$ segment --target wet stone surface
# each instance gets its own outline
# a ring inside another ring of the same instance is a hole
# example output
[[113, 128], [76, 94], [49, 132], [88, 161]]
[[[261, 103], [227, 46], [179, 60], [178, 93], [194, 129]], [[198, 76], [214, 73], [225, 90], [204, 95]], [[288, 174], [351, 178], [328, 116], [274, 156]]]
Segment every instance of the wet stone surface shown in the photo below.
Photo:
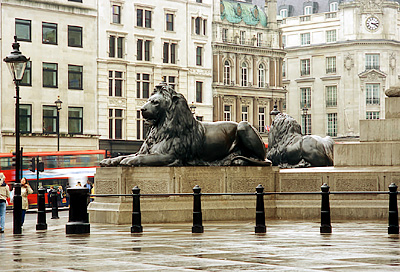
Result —
[[377, 271], [400, 271], [400, 241], [398, 235], [387, 235], [387, 222], [332, 222], [333, 233], [321, 235], [319, 231], [319, 222], [279, 221], [267, 221], [267, 233], [263, 235], [254, 235], [254, 222], [204, 222], [205, 233], [201, 234], [191, 234], [191, 224], [143, 225], [144, 230], [143, 234], [131, 234], [129, 225], [118, 226], [98, 224], [91, 224], [91, 233], [87, 235], [65, 235], [68, 212], [61, 212], [59, 220], [51, 220], [49, 214], [47, 219], [48, 231], [35, 231], [36, 214], [29, 214], [22, 235], [12, 235], [12, 214], [7, 214], [6, 232], [0, 235], [0, 271], [7, 271]]

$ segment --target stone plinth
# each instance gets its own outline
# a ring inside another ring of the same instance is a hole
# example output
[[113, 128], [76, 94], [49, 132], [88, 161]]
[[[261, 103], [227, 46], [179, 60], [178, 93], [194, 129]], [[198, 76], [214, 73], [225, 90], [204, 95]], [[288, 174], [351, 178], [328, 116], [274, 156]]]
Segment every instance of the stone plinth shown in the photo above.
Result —
[[[95, 177], [96, 194], [131, 194], [133, 186], [138, 186], [141, 190], [141, 194], [160, 193], [193, 193], [193, 187], [199, 184], [202, 193], [254, 192], [258, 184], [262, 184], [267, 192], [275, 190], [277, 168], [269, 167], [252, 167], [122, 167], [98, 168]], [[141, 197], [142, 223], [177, 222], [188, 222], [192, 220], [193, 196], [173, 196], [171, 197]], [[256, 196], [202, 196], [202, 203], [203, 220], [245, 220], [250, 219], [254, 216], [253, 211], [255, 206]], [[122, 224], [131, 224], [132, 202], [132, 197], [98, 197], [89, 206], [90, 222], [96, 222]], [[269, 213], [275, 213], [271, 202], [274, 197], [266, 197], [265, 205]]]
[[400, 97], [388, 97], [390, 98], [385, 98], [385, 118], [388, 119], [400, 119]]
[[[142, 194], [153, 193], [193, 193], [192, 188], [198, 184], [202, 189], [202, 193], [230, 192], [234, 193], [245, 192], [254, 192], [258, 184], [262, 184], [265, 188], [264, 192], [320, 192], [322, 183], [327, 183], [330, 187], [330, 191], [388, 191], [389, 184], [393, 183], [400, 184], [400, 167], [325, 167], [294, 169], [279, 169], [272, 167], [119, 167], [112, 168], [99, 168], [95, 176], [96, 194], [131, 194], [134, 186], [139, 186]], [[331, 195], [330, 199], [332, 220], [359, 220], [363, 219], [378, 220], [387, 219], [388, 209], [388, 195], [369, 195]], [[267, 219], [289, 219], [320, 220], [321, 196], [317, 195], [264, 195], [265, 210]], [[141, 205], [142, 223], [192, 222], [193, 196], [149, 197], [141, 196]], [[235, 221], [246, 220], [255, 221], [256, 196], [208, 196], [202, 195], [202, 213], [204, 221]], [[94, 202], [90, 203], [89, 210], [90, 222], [96, 223], [131, 224], [132, 206], [132, 197], [96, 197]]]

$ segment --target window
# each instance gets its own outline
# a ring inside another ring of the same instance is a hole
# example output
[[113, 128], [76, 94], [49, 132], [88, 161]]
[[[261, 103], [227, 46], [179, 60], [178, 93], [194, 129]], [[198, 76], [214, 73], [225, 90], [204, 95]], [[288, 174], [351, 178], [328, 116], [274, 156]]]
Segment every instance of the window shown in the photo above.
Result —
[[231, 71], [230, 62], [226, 60], [224, 64], [224, 66], [223, 81], [225, 85], [228, 85], [232, 82], [230, 81], [231, 75]]
[[337, 105], [337, 86], [326, 86], [326, 107], [336, 107]]
[[150, 28], [151, 28], [152, 22], [152, 11], [150, 10], [141, 9], [137, 9], [137, 26], [141, 27]]
[[17, 36], [17, 40], [20, 41], [26, 41], [31, 42], [31, 20], [15, 19], [15, 35]]
[[121, 6], [117, 5], [112, 5], [112, 22], [116, 24], [120, 24], [121, 22]]
[[302, 59], [301, 61], [300, 59], [301, 71], [301, 76], [305, 76], [310, 75], [310, 59]]
[[203, 82], [199, 81], [196, 81], [196, 102], [198, 103], [202, 103], [203, 89]]
[[243, 45], [245, 44], [246, 32], [244, 31], [240, 31], [239, 43], [242, 45]]
[[311, 88], [309, 87], [305, 87], [307, 88], [300, 88], [301, 95], [300, 100], [300, 107], [301, 109], [305, 107], [310, 108], [311, 108]]
[[19, 85], [24, 86], [32, 86], [32, 62], [30, 61], [28, 61], [25, 69], [23, 77], [19, 84]]
[[327, 57], [326, 60], [326, 72], [327, 74], [332, 73], [336, 73], [336, 57]]
[[27, 104], [20, 104], [19, 109], [19, 114], [20, 132], [23, 133], [31, 133], [32, 115], [32, 106]]
[[224, 121], [231, 121], [231, 112], [232, 106], [230, 105], [224, 105]]
[[366, 104], [369, 105], [378, 105], [380, 104], [380, 100], [379, 93], [380, 85], [378, 84], [366, 84]]
[[282, 64], [282, 77], [286, 77], [286, 61], [283, 61]]
[[57, 24], [51, 23], [47, 23], [43, 22], [42, 25], [42, 43], [47, 44], [57, 44]]
[[120, 97], [122, 96], [123, 76], [123, 72], [119, 71], [109, 71], [109, 96], [113, 96]]
[[111, 35], [109, 37], [109, 57], [113, 58], [117, 57], [118, 58], [124, 58], [124, 37], [119, 37]]
[[192, 18], [192, 24], [194, 20], [194, 31], [193, 33], [197, 35], [205, 35], [207, 34], [206, 29], [207, 31], [207, 20], [200, 17], [195, 17], [197, 18]]
[[202, 3], [202, 0], [196, 0], [197, 3]]
[[77, 89], [82, 90], [83, 88], [83, 66], [69, 65], [68, 66], [68, 89]]
[[82, 33], [83, 29], [82, 27], [74, 26], [68, 26], [68, 46], [73, 47], [83, 47], [82, 42]]
[[150, 76], [149, 74], [145, 74], [137, 73], [137, 98], [149, 98], [150, 90]]
[[223, 42], [227, 42], [228, 34], [228, 29], [224, 28], [223, 30], [222, 28], [222, 40]]
[[302, 114], [302, 134], [307, 135], [311, 135], [311, 114]]
[[301, 41], [301, 45], [310, 45], [310, 33], [301, 33], [300, 36]]
[[335, 42], [337, 41], [336, 30], [330, 30], [326, 31], [326, 41], [327, 43], [331, 42]]
[[163, 51], [163, 63], [169, 63], [176, 64], [176, 44], [174, 43], [164, 42]]
[[304, 15], [311, 15], [312, 13], [312, 6], [308, 6], [304, 7]]
[[336, 12], [338, 9], [338, 2], [331, 2], [329, 5], [329, 11], [332, 12]]
[[149, 126], [145, 125], [145, 121], [141, 114], [141, 111], [139, 110], [137, 110], [137, 117], [136, 115], [137, 125], [136, 138], [139, 140], [143, 140], [146, 138], [148, 131], [148, 127]]
[[241, 86], [247, 86], [248, 84], [248, 68], [246, 63], [244, 62], [243, 61], [241, 68]]
[[203, 48], [201, 46], [197, 46], [196, 51], [196, 65], [198, 66], [202, 66], [202, 52]]
[[58, 64], [54, 63], [43, 63], [43, 87], [48, 87], [57, 88], [58, 86]]
[[57, 111], [56, 106], [43, 106], [43, 133], [56, 133], [56, 127]]
[[123, 115], [123, 110], [121, 109], [109, 109], [109, 138], [112, 139], [122, 139], [122, 132], [123, 120], [122, 113]]
[[142, 60], [146, 61], [150, 61], [151, 49], [151, 41], [149, 40], [138, 39], [137, 42], [137, 60], [143, 61]]
[[168, 13], [166, 15], [166, 30], [169, 31], [174, 31], [174, 14]]
[[377, 111], [369, 111], [367, 112], [366, 113], [366, 119], [373, 120], [380, 119], [379, 117], [379, 113], [381, 112]]
[[264, 107], [259, 107], [258, 116], [258, 129], [260, 133], [265, 133], [266, 131], [265, 127], [266, 123], [266, 108]]
[[288, 17], [288, 10], [286, 9], [281, 9], [280, 11], [280, 15], [283, 19], [284, 18]]
[[175, 90], [176, 84], [176, 77], [174, 76], [163, 76], [163, 81], [166, 83]]
[[263, 64], [261, 64], [259, 65], [258, 74], [258, 87], [262, 88], [265, 87], [265, 69]]
[[260, 47], [262, 46], [262, 33], [257, 33], [257, 46]]
[[329, 113], [328, 116], [328, 130], [327, 135], [332, 136], [337, 136], [337, 113]]
[[285, 47], [287, 42], [287, 38], [286, 35], [282, 35], [282, 46]]
[[79, 107], [69, 107], [68, 110], [68, 133], [71, 134], [82, 134], [83, 132], [83, 108]]
[[67, 0], [73, 2], [77, 2], [82, 3], [82, 0]]
[[247, 106], [242, 106], [242, 111], [241, 115], [242, 121], [248, 121], [248, 113], [249, 107]]
[[380, 68], [380, 55], [378, 54], [366, 54], [366, 61], [365, 68], [366, 70], [375, 69], [379, 70]]

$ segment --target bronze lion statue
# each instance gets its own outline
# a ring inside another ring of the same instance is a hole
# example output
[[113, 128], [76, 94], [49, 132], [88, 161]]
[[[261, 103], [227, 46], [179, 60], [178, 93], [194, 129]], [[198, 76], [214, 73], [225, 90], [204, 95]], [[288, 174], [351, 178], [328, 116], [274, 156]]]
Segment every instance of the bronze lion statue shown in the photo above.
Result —
[[313, 166], [329, 166], [333, 165], [333, 148], [334, 142], [331, 137], [327, 136], [323, 138], [316, 135], [302, 135], [301, 131], [301, 127], [294, 118], [284, 113], [279, 113], [275, 118], [271, 126], [268, 138], [268, 147], [267, 158], [272, 161], [272, 164], [284, 168], [304, 167]]
[[100, 162], [100, 166], [114, 166], [118, 165], [131, 166], [179, 166], [212, 165], [268, 165], [272, 163], [266, 159], [266, 151], [265, 146], [258, 132], [247, 122], [201, 122], [195, 119], [188, 106], [187, 101], [182, 94], [178, 93], [164, 83], [156, 86], [152, 95], [141, 109], [142, 115], [151, 128], [140, 150], [135, 154], [105, 159]]

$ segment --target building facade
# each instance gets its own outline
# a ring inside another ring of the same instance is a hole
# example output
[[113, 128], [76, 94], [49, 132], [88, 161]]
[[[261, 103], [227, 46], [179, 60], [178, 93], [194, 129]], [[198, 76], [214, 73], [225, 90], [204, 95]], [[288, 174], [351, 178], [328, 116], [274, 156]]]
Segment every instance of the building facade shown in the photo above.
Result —
[[[1, 13], [0, 38], [2, 59], [11, 52], [15, 34], [20, 44], [20, 50], [25, 56], [30, 57], [20, 88], [20, 116], [21, 146], [25, 152], [42, 151], [57, 151], [56, 119], [57, 113], [55, 102], [59, 96], [62, 103], [62, 108], [59, 113], [60, 145], [61, 150], [98, 149], [98, 131], [96, 119], [97, 115], [96, 96], [97, 8], [95, 0], [61, 0], [53, 1], [47, 0], [35, 1], [1, 0], [0, 5]], [[15, 151], [15, 86], [6, 65], [2, 60], [0, 73], [1, 91], [0, 116], [0, 152], [8, 152]]]
[[285, 105], [285, 92], [282, 82], [282, 62], [285, 54], [281, 47], [280, 33], [276, 19], [277, 5], [276, 1], [265, 1], [265, 7], [261, 7], [249, 1], [233, 1], [224, 0], [214, 1], [213, 40], [213, 98], [214, 102], [213, 121], [223, 120], [228, 121], [249, 121], [262, 135], [266, 137], [267, 129], [271, 122], [270, 112], [273, 108], [274, 103], [278, 104], [278, 108], [282, 111]]
[[385, 118], [384, 104], [385, 90], [398, 83], [399, 75], [399, 69], [396, 64], [400, 54], [399, 1], [387, 1], [381, 0], [371, 1], [363, 0], [343, 1], [339, 0], [315, 1], [279, 0], [277, 13], [282, 20], [281, 27], [283, 34], [282, 39], [287, 54], [283, 66], [283, 84], [288, 89], [287, 104], [287, 112], [302, 123], [303, 133], [341, 137], [350, 137], [359, 136], [359, 120]]
[[212, 0], [164, 0], [150, 1], [98, 0], [99, 19], [98, 24], [98, 44], [97, 73], [98, 105], [98, 123], [100, 138], [100, 148], [107, 149], [114, 153], [132, 153], [140, 146], [146, 135], [146, 126], [139, 110], [150, 95], [157, 84], [165, 82], [174, 87], [176, 91], [182, 93], [193, 107], [197, 118], [206, 121], [212, 121], [212, 92], [210, 87], [212, 80], [211, 26], [212, 20]]

